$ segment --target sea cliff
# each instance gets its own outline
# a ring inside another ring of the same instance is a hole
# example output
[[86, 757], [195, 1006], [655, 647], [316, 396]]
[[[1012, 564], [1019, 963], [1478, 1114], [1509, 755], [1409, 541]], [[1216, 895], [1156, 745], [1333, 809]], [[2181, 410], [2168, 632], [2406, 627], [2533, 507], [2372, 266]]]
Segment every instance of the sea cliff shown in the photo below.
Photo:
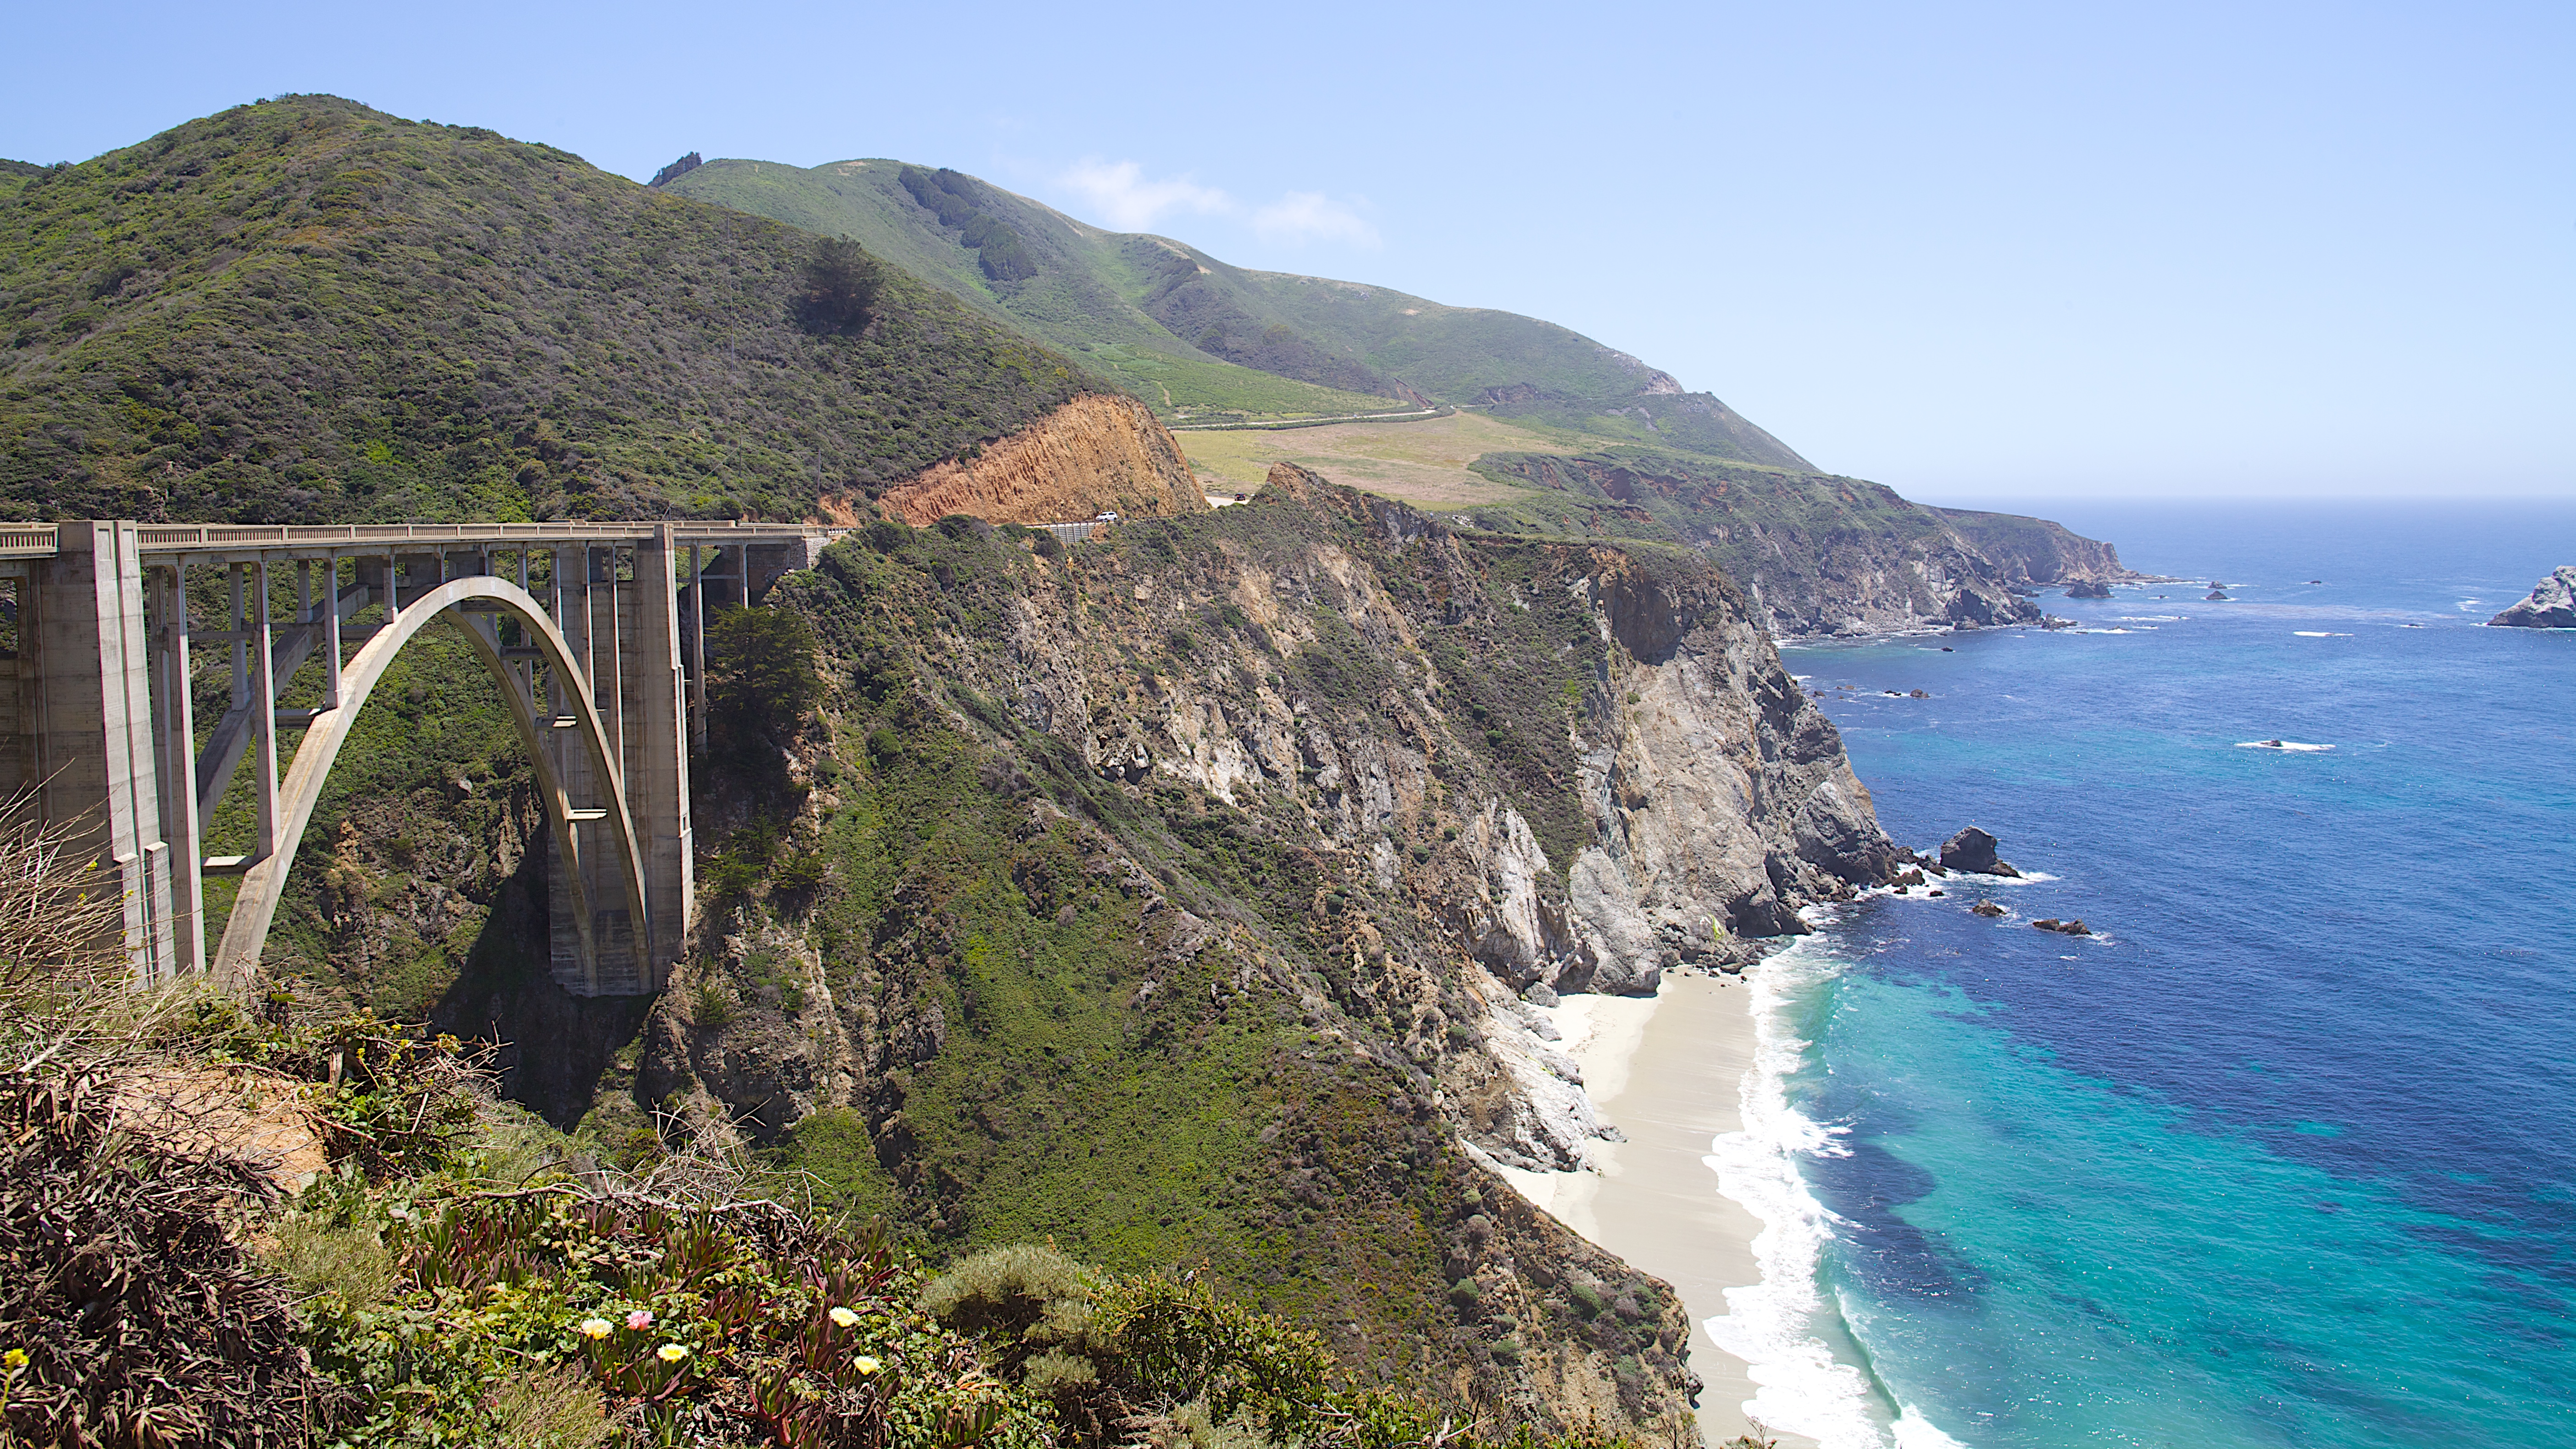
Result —
[[2085, 539], [2045, 520], [1930, 508], [1909, 502], [1884, 485], [1831, 475], [1751, 466], [1644, 448], [1617, 448], [1585, 454], [1495, 453], [1478, 458], [1474, 470], [1498, 482], [1537, 488], [1589, 505], [1586, 525], [1620, 536], [1672, 541], [1703, 551], [1742, 587], [1775, 635], [1860, 634], [1940, 627], [1968, 628], [2038, 623], [2046, 616], [2021, 593], [2041, 585], [2128, 577], [2111, 545]]
[[820, 860], [812, 886], [754, 885], [712, 905], [691, 967], [645, 1028], [634, 1098], [676, 1108], [697, 1132], [771, 1151], [936, 1245], [1053, 1233], [1080, 1252], [1151, 1263], [1188, 1250], [1224, 1281], [1330, 1329], [1347, 1360], [1436, 1381], [1461, 1402], [1542, 1422], [1648, 1431], [1679, 1421], [1692, 1387], [1674, 1295], [1526, 1205], [1476, 1163], [1574, 1167], [1601, 1126], [1522, 997], [1561, 991], [1649, 992], [1675, 963], [1740, 964], [1798, 925], [1796, 908], [1888, 877], [1898, 865], [1832, 728], [1791, 683], [1741, 593], [1689, 551], [1460, 538], [1418, 513], [1284, 465], [1252, 505], [1130, 524], [1066, 552], [964, 516], [916, 532], [883, 525], [780, 583], [768, 606], [812, 620], [832, 690], [822, 716], [711, 790], [700, 828], [723, 849]]

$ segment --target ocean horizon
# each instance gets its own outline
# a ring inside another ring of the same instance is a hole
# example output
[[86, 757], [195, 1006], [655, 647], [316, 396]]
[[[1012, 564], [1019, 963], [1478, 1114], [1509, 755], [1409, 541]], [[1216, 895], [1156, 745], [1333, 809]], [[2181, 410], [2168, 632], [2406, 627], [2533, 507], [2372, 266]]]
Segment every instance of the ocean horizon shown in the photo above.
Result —
[[[1891, 836], [1927, 851], [1964, 825], [1992, 830], [2025, 879], [1961, 877], [1820, 912], [1817, 933], [1752, 970], [1761, 1059], [1743, 1090], [1745, 1129], [1712, 1144], [1719, 1187], [1763, 1216], [1763, 1283], [1732, 1291], [1711, 1337], [1753, 1365], [1760, 1421], [1827, 1445], [2051, 1449], [2077, 1443], [2210, 1446], [2564, 1445], [2576, 1434], [2576, 1000], [2565, 979], [2576, 960], [2575, 633], [2479, 627], [2576, 553], [2576, 506], [2092, 506], [2052, 515], [2119, 548], [2130, 567], [2192, 582], [2118, 587], [2110, 600], [2041, 599], [2078, 626], [1785, 647], [1784, 658], [1834, 720]], [[2032, 929], [2044, 917], [2085, 920], [2089, 938]]]

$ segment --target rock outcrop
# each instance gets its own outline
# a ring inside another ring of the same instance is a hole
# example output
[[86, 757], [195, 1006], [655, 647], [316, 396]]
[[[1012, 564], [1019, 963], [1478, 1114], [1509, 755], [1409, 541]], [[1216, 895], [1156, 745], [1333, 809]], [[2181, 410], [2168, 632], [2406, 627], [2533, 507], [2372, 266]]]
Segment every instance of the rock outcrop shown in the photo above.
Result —
[[2021, 873], [1997, 856], [1997, 838], [1982, 829], [1973, 826], [1964, 828], [1943, 844], [1939, 857], [1940, 865], [1948, 871], [2017, 877]]
[[1481, 475], [1512, 486], [1542, 490], [1569, 529], [1689, 545], [1709, 555], [1748, 593], [1775, 636], [1867, 634], [1938, 627], [1977, 628], [2041, 623], [2044, 612], [2016, 592], [2040, 584], [2132, 577], [2110, 547], [2041, 520], [1926, 508], [1866, 480], [1751, 466], [1646, 448], [1615, 448], [1587, 455], [1486, 454], [1473, 465]]
[[2497, 614], [2487, 622], [2494, 626], [2542, 628], [2576, 628], [2576, 565], [2558, 567], [2537, 585], [2528, 598]]
[[[2115, 582], [2145, 577], [2123, 565], [2113, 544], [2083, 537], [2052, 521], [2016, 515], [1961, 509], [1930, 508], [1997, 570], [1997, 580], [2009, 587], [2035, 588], [2060, 584]], [[2073, 597], [2102, 597], [2107, 594], [2069, 594]]]
[[[885, 514], [917, 526], [960, 513], [998, 523], [1036, 524], [1087, 520], [1106, 510], [1126, 518], [1161, 517], [1208, 512], [1209, 504], [1173, 438], [1145, 405], [1124, 395], [1090, 394], [1074, 398], [1034, 424], [983, 447], [980, 456], [945, 461], [888, 487], [876, 503]], [[865, 506], [847, 499], [826, 499], [825, 515], [847, 521]]]

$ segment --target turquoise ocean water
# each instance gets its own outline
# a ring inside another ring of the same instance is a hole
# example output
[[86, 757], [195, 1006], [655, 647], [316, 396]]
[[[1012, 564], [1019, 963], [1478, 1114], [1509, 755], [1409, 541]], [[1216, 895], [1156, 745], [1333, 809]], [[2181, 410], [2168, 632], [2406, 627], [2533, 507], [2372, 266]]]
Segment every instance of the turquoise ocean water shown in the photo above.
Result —
[[[2117, 543], [2132, 567], [2193, 577], [2196, 586], [2121, 588], [2111, 601], [2042, 600], [2085, 632], [2019, 631], [1785, 650], [1836, 722], [1891, 834], [1927, 850], [1964, 824], [1990, 829], [2030, 881], [1948, 881], [1943, 899], [1876, 897], [1838, 910], [1817, 935], [1755, 970], [1766, 1068], [1748, 1088], [1747, 1130], [1714, 1147], [1722, 1186], [1764, 1215], [1765, 1284], [1736, 1293], [1712, 1334], [1755, 1361], [1765, 1420], [1842, 1446], [2559, 1446], [2576, 1444], [2576, 634], [2474, 627], [2576, 553], [2576, 507], [2080, 511], [2063, 522]], [[2102, 934], [2082, 941], [2031, 929], [2038, 916], [2082, 917]], [[2269, 738], [2332, 748], [2297, 752], [2243, 746]], [[1967, 909], [1987, 898], [2013, 913], [1990, 921]]]

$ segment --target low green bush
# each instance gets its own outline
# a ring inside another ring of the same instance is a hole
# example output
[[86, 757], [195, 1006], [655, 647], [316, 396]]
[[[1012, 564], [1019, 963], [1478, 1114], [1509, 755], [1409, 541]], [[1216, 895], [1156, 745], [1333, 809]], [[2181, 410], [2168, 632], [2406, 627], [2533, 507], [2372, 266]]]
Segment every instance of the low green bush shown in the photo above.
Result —
[[396, 1265], [393, 1291], [370, 1303], [328, 1287], [306, 1304], [305, 1343], [317, 1367], [364, 1392], [369, 1411], [332, 1441], [341, 1447], [553, 1443], [856, 1445], [1033, 1449], [1053, 1437], [1041, 1402], [995, 1377], [978, 1345], [914, 1307], [918, 1277], [899, 1263], [877, 1232], [850, 1236], [815, 1227], [768, 1203], [678, 1208], [639, 1198], [600, 1198], [562, 1186], [509, 1193], [441, 1191], [364, 1211]]

